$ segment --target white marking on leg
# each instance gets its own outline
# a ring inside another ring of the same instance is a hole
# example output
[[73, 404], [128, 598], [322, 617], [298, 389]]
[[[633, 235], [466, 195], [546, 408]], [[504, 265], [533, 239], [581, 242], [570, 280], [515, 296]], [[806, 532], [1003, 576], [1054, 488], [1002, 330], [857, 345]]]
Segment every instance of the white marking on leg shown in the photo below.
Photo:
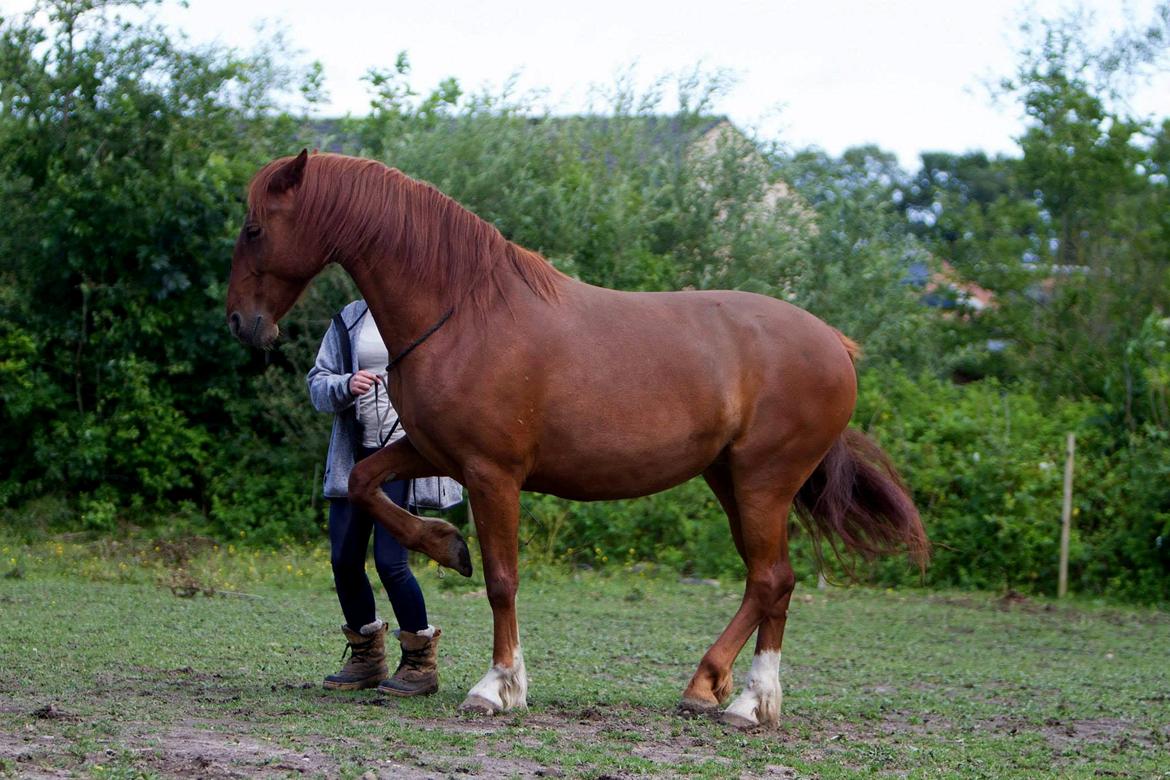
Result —
[[527, 709], [527, 676], [521, 648], [517, 646], [514, 652], [512, 666], [494, 665], [467, 694], [469, 698], [475, 696], [482, 698], [503, 711], [507, 711], [517, 707], [523, 709]]
[[777, 721], [782, 701], [782, 690], [779, 678], [780, 650], [759, 653], [755, 655], [749, 672], [745, 681], [745, 689], [725, 711], [726, 715], [746, 721], [752, 724], [769, 724]]

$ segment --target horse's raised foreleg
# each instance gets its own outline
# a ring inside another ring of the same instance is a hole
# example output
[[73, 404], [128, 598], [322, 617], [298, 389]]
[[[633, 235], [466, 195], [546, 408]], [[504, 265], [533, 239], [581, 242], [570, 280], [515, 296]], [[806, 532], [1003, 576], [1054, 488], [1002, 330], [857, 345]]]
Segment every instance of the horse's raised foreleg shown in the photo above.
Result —
[[483, 569], [488, 599], [493, 613], [493, 646], [492, 667], [469, 692], [460, 709], [464, 711], [493, 715], [515, 708], [527, 708], [527, 676], [520, 644], [515, 604], [518, 582], [519, 484], [507, 475], [469, 477], [467, 485], [483, 559]]
[[384, 482], [394, 479], [407, 479], [437, 475], [441, 473], [436, 467], [420, 455], [406, 437], [393, 442], [356, 464], [350, 476], [349, 495], [351, 502], [367, 512], [406, 548], [421, 552], [442, 565], [453, 569], [467, 577], [473, 572], [466, 543], [457, 529], [445, 520], [419, 517], [399, 507], [387, 498], [380, 488]]

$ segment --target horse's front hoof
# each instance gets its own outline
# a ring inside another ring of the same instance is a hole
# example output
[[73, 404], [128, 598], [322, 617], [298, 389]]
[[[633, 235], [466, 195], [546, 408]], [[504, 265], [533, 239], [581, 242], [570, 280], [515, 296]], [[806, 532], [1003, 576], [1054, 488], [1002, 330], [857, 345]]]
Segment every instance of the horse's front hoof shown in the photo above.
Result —
[[718, 713], [718, 703], [710, 702], [692, 698], [683, 698], [678, 705], [678, 710], [679, 714], [685, 717], [701, 717], [714, 715]]
[[464, 539], [460, 534], [452, 539], [450, 546], [455, 565], [451, 567], [465, 577], [471, 577], [473, 570], [469, 549]]
[[470, 577], [473, 571], [470, 553], [466, 542], [456, 527], [444, 520], [426, 519], [427, 536], [424, 545], [417, 549], [430, 557], [442, 566], [456, 571], [466, 577]]
[[459, 707], [459, 712], [465, 714], [473, 715], [492, 716], [497, 715], [503, 712], [501, 708], [490, 701], [477, 695], [468, 695]]

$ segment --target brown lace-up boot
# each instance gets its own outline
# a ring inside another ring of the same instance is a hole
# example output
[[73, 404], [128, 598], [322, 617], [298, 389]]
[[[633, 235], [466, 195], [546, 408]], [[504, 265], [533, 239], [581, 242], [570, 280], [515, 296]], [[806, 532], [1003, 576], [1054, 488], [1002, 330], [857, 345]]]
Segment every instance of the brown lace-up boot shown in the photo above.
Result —
[[424, 631], [410, 632], [403, 630], [396, 631], [402, 650], [400, 663], [393, 676], [382, 681], [378, 686], [379, 693], [403, 697], [434, 694], [439, 689], [439, 677], [437, 663], [437, 649], [442, 630], [429, 625]]
[[323, 684], [324, 688], [332, 690], [355, 690], [374, 687], [389, 676], [385, 652], [385, 641], [388, 625], [380, 620], [363, 626], [360, 632], [355, 632], [346, 625], [341, 627], [347, 641], [346, 651], [349, 657], [340, 671], [325, 678]]

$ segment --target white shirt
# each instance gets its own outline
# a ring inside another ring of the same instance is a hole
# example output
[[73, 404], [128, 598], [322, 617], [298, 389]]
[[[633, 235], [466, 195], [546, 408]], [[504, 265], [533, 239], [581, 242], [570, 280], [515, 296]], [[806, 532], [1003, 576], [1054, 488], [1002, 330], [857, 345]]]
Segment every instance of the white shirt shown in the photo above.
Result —
[[[377, 329], [372, 314], [367, 312], [358, 325], [354, 338], [354, 350], [358, 368], [370, 371], [378, 376], [380, 381], [374, 384], [369, 391], [356, 399], [357, 419], [362, 431], [362, 445], [369, 448], [377, 448], [383, 446], [383, 439], [391, 430], [398, 418], [389, 398], [385, 385], [388, 352]], [[402, 438], [405, 434], [400, 424], [387, 442]]]

